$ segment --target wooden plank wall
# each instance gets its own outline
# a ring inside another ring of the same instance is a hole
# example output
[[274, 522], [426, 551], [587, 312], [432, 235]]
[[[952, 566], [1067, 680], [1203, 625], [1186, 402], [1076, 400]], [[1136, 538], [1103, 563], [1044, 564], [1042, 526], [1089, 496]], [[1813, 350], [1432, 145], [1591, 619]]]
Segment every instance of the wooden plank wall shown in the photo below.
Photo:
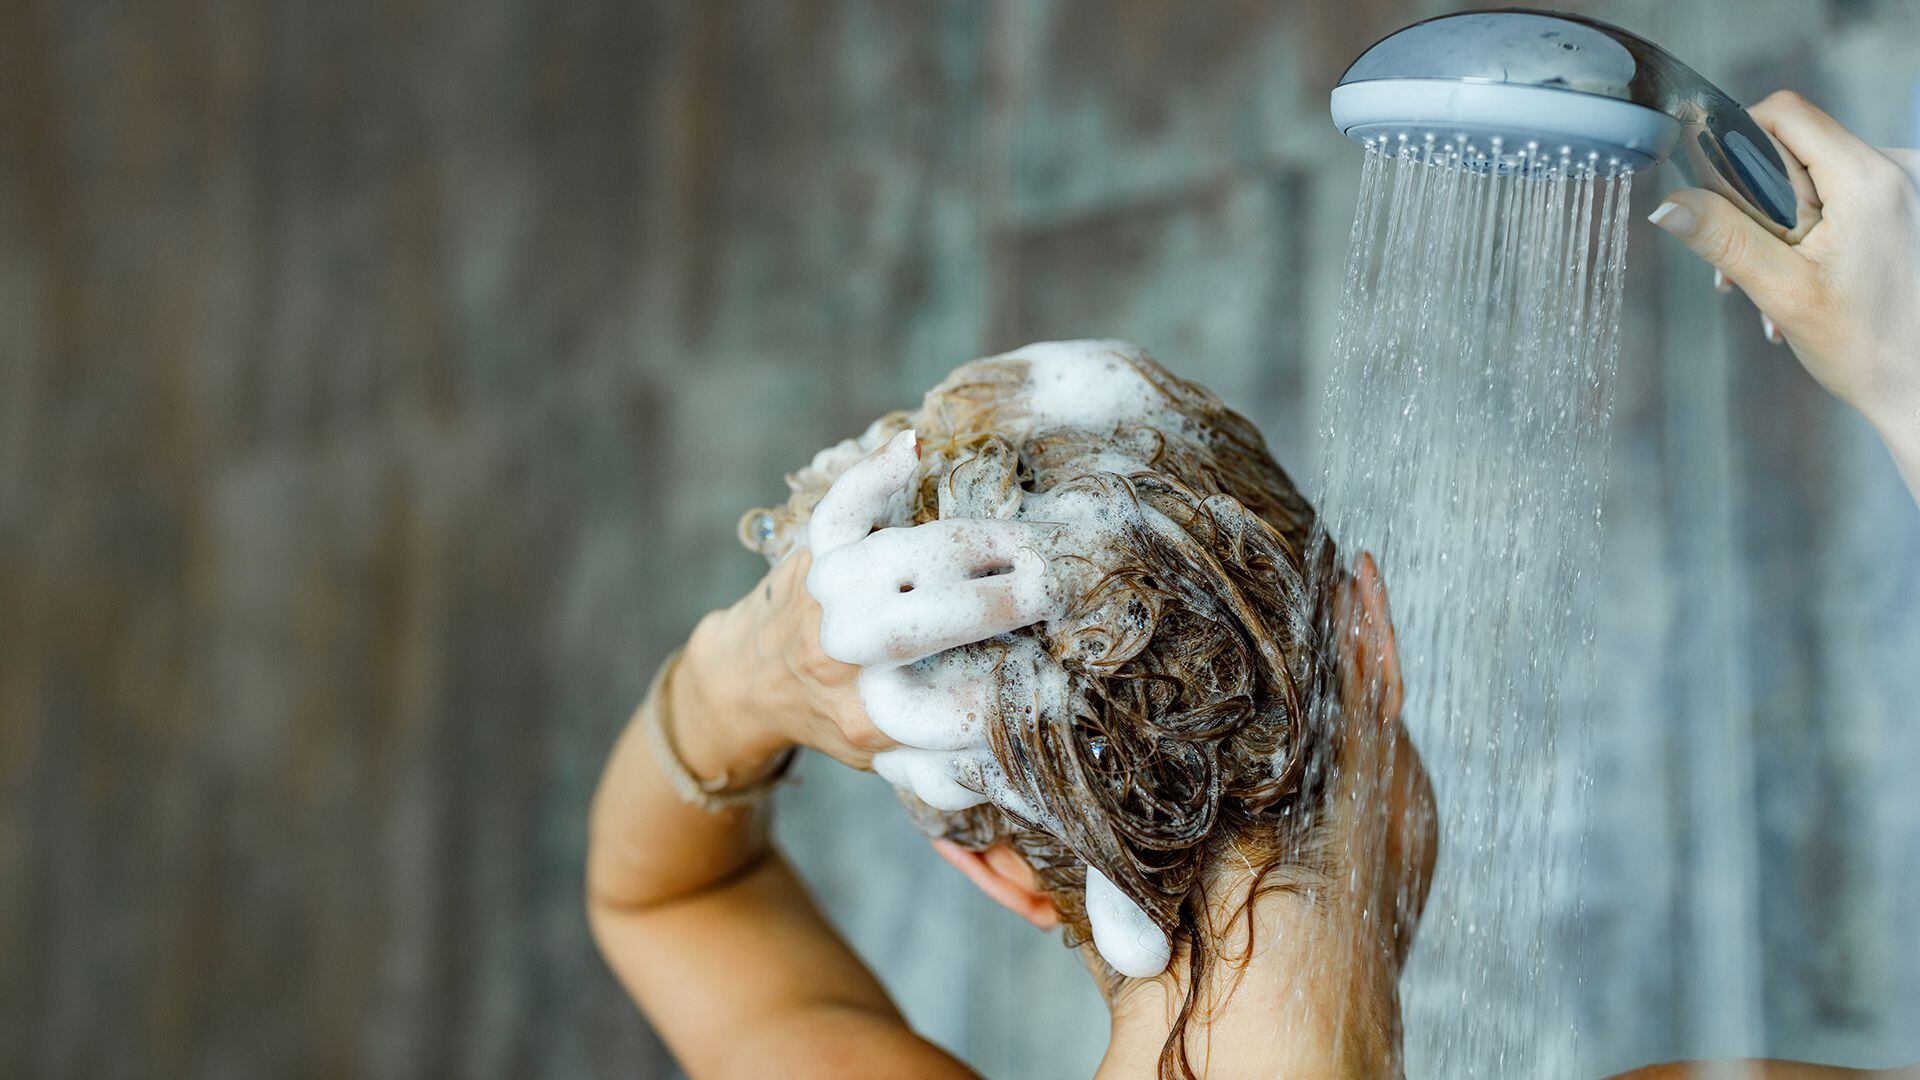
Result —
[[[581, 820], [598, 764], [660, 655], [756, 576], [730, 535], [740, 509], [778, 497], [780, 474], [969, 357], [1047, 336], [1130, 336], [1254, 416], [1298, 475], [1315, 475], [1315, 426], [1357, 161], [1325, 121], [1324, 93], [1348, 58], [1385, 30], [1451, 5], [1394, 0], [1181, 4], [1166, 0], [395, 2], [266, 5], [3, 0], [0, 13], [0, 835], [0, 1074], [59, 1076], [664, 1076], [673, 1067], [597, 961], [580, 915]], [[1686, 1053], [1761, 1052], [1873, 1064], [1920, 1055], [1920, 518], [1862, 424], [1826, 398], [1683, 253], [1636, 225], [1617, 424], [1592, 744], [1595, 816], [1584, 887], [1559, 899], [1564, 931], [1585, 946], [1572, 1002], [1583, 1074]], [[924, 1029], [995, 1077], [1085, 1076], [1101, 1050], [1103, 1012], [1065, 950], [1018, 927], [934, 861], [873, 780], [813, 764], [783, 805], [782, 836], [828, 906]], [[1920, 11], [1905, 0], [1624, 1], [1568, 5], [1641, 29], [1747, 96], [1791, 80], [1882, 143], [1915, 144]], [[1642, 214], [1671, 176], [1643, 184]]]

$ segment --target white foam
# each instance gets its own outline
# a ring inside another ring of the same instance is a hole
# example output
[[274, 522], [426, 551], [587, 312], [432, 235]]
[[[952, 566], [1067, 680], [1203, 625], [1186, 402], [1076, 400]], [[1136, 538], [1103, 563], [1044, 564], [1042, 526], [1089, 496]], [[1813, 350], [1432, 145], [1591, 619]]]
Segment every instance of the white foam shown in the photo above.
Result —
[[1005, 354], [1000, 358], [1024, 360], [1029, 366], [1028, 406], [1037, 427], [1061, 426], [1108, 427], [1121, 422], [1162, 422], [1179, 417], [1166, 407], [1165, 399], [1127, 359], [1146, 355], [1139, 346], [1119, 340], [1072, 340], [1035, 343]]
[[808, 544], [817, 559], [834, 549], [860, 540], [876, 527], [900, 517], [898, 504], [918, 462], [915, 432], [909, 428], [887, 441], [884, 445], [845, 468], [814, 509], [808, 524]]
[[[923, 802], [939, 810], [950, 812], [965, 810], [989, 801], [985, 788], [985, 773], [999, 770], [984, 747], [968, 751], [940, 751], [908, 747], [876, 753], [873, 762], [874, 771], [896, 787], [909, 790]], [[974, 787], [967, 786], [960, 781], [964, 777], [975, 777]]]
[[905, 746], [874, 755], [874, 771], [895, 787], [909, 792], [934, 809], [952, 812], [990, 803], [1036, 828], [1059, 834], [1063, 823], [1044, 809], [1028, 801], [1011, 782], [988, 747], [984, 745], [956, 751], [937, 751]]
[[1063, 700], [1067, 678], [1057, 662], [1046, 656], [1035, 637], [1023, 637], [986, 645], [963, 645], [900, 667], [867, 667], [859, 675], [859, 690], [869, 718], [882, 733], [906, 746], [951, 751], [988, 744], [987, 721], [998, 713], [1002, 700], [1017, 700], [1048, 692]]
[[1123, 975], [1135, 978], [1149, 978], [1162, 973], [1170, 959], [1170, 941], [1148, 915], [1097, 869], [1089, 865], [1086, 872], [1085, 906], [1096, 948], [1109, 965]]
[[808, 589], [822, 608], [821, 645], [830, 657], [860, 666], [897, 665], [1055, 617], [1063, 606], [1047, 580], [1046, 562], [1030, 545], [1036, 538], [1034, 526], [981, 519], [958, 519], [882, 531], [819, 556], [808, 576]]
[[895, 413], [877, 419], [859, 435], [843, 440], [816, 453], [807, 468], [827, 476], [836, 476], [898, 434], [889, 434], [889, 428], [899, 414]]

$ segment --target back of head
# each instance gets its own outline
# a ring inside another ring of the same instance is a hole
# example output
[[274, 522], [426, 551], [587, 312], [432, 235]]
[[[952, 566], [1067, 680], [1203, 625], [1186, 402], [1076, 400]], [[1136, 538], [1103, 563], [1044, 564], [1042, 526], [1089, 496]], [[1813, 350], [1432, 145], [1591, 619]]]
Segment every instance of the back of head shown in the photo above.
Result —
[[1046, 674], [999, 678], [987, 735], [1002, 785], [993, 802], [958, 812], [941, 812], [902, 794], [921, 828], [976, 851], [1004, 841], [1025, 857], [1062, 914], [1072, 946], [1092, 934], [1085, 903], [1090, 866], [1186, 951], [1196, 975], [1213, 957], [1202, 930], [1210, 875], [1223, 866], [1252, 867], [1260, 879], [1293, 866], [1320, 809], [1336, 681], [1331, 632], [1335, 552], [1316, 530], [1314, 513], [1252, 426], [1207, 390], [1168, 372], [1135, 346], [1114, 342], [1045, 343], [961, 366], [927, 396], [918, 412], [892, 414], [788, 478], [794, 495], [781, 510], [751, 513], [743, 524], [749, 544], [777, 559], [794, 545], [806, 517], [834, 476], [866, 450], [906, 427], [915, 427], [923, 456], [897, 525], [957, 517], [1012, 517], [1063, 524], [1072, 540], [1046, 556], [1071, 587], [1065, 615], [973, 646], [983, 672], [1011, 671], [1010, 655]]

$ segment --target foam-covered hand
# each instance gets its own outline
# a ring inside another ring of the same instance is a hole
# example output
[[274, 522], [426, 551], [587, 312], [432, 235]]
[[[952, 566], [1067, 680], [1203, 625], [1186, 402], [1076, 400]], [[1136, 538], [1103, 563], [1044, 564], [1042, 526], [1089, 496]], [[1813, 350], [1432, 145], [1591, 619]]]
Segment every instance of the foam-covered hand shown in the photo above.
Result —
[[673, 680], [675, 695], [689, 694], [695, 702], [681, 714], [703, 716], [702, 725], [683, 724], [674, 732], [684, 759], [698, 776], [713, 777], [724, 771], [736, 779], [754, 772], [794, 745], [806, 745], [854, 768], [870, 769], [874, 754], [895, 744], [870, 722], [859, 698], [857, 667], [835, 660], [820, 647], [820, 610], [803, 585], [810, 563], [804, 549], [778, 564], [738, 603], [706, 616], [693, 633]]
[[1050, 666], [1028, 642], [994, 649], [969, 645], [1059, 614], [1060, 590], [1048, 577], [1039, 547], [1052, 541], [1058, 527], [1000, 518], [955, 518], [904, 527], [906, 490], [917, 462], [913, 432], [907, 430], [846, 470], [815, 507], [807, 530], [814, 561], [807, 587], [822, 609], [820, 639], [828, 656], [861, 667], [859, 693], [874, 727], [909, 748], [889, 751], [874, 760], [875, 770], [939, 810], [961, 810], [995, 797], [1017, 803], [989, 749], [986, 727], [1013, 679], [1035, 689]]
[[[1012, 715], [1036, 716], [1061, 706], [1069, 693], [1065, 671], [1029, 636], [992, 641], [1007, 632], [1062, 615], [1077, 573], [1085, 574], [1085, 544], [1076, 543], [1068, 496], [1040, 504], [1040, 512], [1027, 518], [1017, 489], [991, 501], [990, 516], [951, 517], [905, 528], [905, 497], [917, 464], [909, 431], [844, 472], [814, 510], [807, 539], [815, 560], [807, 585], [822, 609], [821, 641], [829, 656], [863, 666], [857, 685], [874, 727], [902, 745], [874, 756], [873, 767], [890, 782], [937, 810], [957, 811], [990, 802], [1044, 829], [1050, 820], [1011, 783], [990, 749], [989, 723]], [[1096, 945], [1107, 962], [1126, 976], [1159, 975], [1168, 961], [1171, 943], [1149, 917], [1094, 867], [1087, 868], [1086, 909]], [[1076, 554], [1050, 575], [1046, 553]]]
[[1030, 638], [1005, 644], [961, 646], [907, 665], [866, 668], [859, 678], [860, 693], [875, 726], [902, 746], [875, 756], [873, 768], [890, 782], [938, 810], [953, 812], [990, 801], [1034, 824], [1046, 824], [1049, 818], [1018, 793], [991, 752], [987, 724], [1010, 708], [1035, 710], [1065, 697], [1066, 675]]
[[[860, 770], [871, 767], [875, 753], [897, 745], [869, 719], [858, 684], [861, 669], [838, 653], [860, 659], [862, 654], [829, 647], [822, 641], [831, 626], [840, 626], [857, 639], [863, 626], [856, 610], [837, 603], [831, 619], [806, 586], [814, 568], [814, 554], [805, 544], [774, 565], [765, 578], [739, 602], [702, 620], [691, 638], [675, 682], [703, 701], [709, 723], [700, 729], [678, 732], [688, 764], [704, 775], [723, 769], [737, 775], [773, 758], [790, 746], [803, 744]], [[848, 468], [817, 509], [810, 526], [816, 552], [859, 548], [858, 542], [887, 517], [889, 501], [900, 493], [917, 461], [911, 432], [905, 432]]]
[[807, 536], [814, 560], [807, 587], [822, 608], [821, 641], [828, 654], [844, 662], [866, 666], [903, 664], [1033, 623], [1057, 613], [1058, 604], [1045, 576], [1045, 562], [1035, 547], [1053, 528], [1024, 522], [986, 518], [939, 520], [912, 527], [882, 528], [898, 515], [916, 460], [913, 432], [909, 429], [847, 469], [814, 509]]

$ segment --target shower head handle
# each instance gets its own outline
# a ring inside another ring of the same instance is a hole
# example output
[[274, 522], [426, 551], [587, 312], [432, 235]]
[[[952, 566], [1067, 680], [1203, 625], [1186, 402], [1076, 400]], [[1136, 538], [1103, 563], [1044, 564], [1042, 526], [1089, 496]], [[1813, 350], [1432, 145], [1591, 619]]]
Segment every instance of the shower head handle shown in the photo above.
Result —
[[1777, 236], [1796, 244], [1820, 219], [1820, 201], [1806, 168], [1753, 119], [1746, 109], [1703, 79], [1694, 96], [1676, 103], [1676, 118], [1682, 122], [1682, 137], [1675, 149], [1674, 160], [1691, 183], [1722, 195]]
[[1504, 123], [1541, 140], [1565, 139], [1582, 151], [1613, 150], [1632, 167], [1646, 167], [1672, 154], [1692, 183], [1720, 193], [1781, 238], [1796, 242], [1818, 219], [1818, 200], [1804, 169], [1731, 97], [1661, 47], [1621, 27], [1579, 15], [1524, 9], [1494, 9], [1442, 15], [1412, 24], [1376, 42], [1349, 66], [1335, 90], [1335, 120], [1355, 139], [1387, 134], [1397, 127], [1445, 137], [1454, 126], [1472, 136], [1496, 135]]

